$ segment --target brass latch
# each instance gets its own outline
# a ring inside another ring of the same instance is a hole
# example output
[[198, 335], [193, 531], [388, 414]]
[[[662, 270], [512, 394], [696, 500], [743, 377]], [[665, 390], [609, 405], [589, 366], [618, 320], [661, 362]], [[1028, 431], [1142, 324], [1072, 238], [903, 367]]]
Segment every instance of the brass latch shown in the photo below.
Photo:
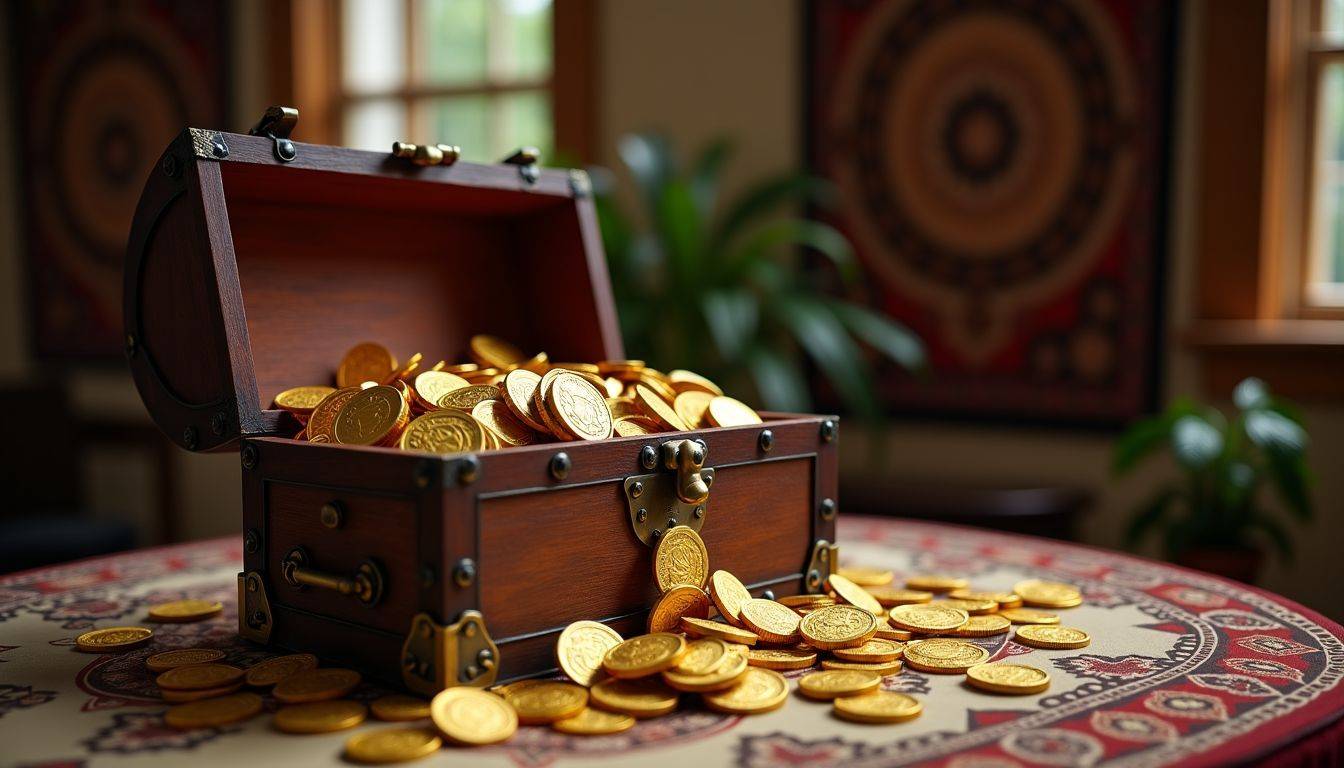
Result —
[[835, 573], [838, 566], [839, 554], [839, 546], [831, 543], [824, 539], [818, 539], [814, 543], [804, 575], [806, 593], [824, 593], [827, 580]]
[[344, 595], [350, 595], [367, 605], [374, 605], [381, 599], [384, 588], [383, 570], [372, 560], [363, 561], [353, 575], [348, 577], [321, 571], [309, 567], [309, 559], [306, 552], [300, 547], [295, 547], [288, 552], [281, 563], [282, 576], [289, 583], [300, 588], [313, 587], [332, 590]]
[[664, 471], [626, 477], [623, 483], [632, 526], [637, 537], [646, 545], [653, 546], [667, 529], [679, 525], [687, 526], [698, 532], [702, 527], [707, 510], [709, 492], [714, 478], [714, 469], [702, 467], [708, 454], [704, 441], [685, 439], [665, 442], [657, 448], [647, 444], [641, 449], [640, 462], [647, 470], [661, 466]]
[[459, 159], [461, 152], [460, 147], [454, 145], [438, 144], [415, 144], [407, 142], [397, 141], [392, 144], [392, 155], [399, 158], [411, 160], [414, 164], [422, 166], [431, 166], [438, 165], [451, 166]]
[[270, 138], [274, 144], [273, 150], [276, 158], [282, 162], [290, 162], [296, 158], [296, 149], [290, 136], [298, 122], [299, 112], [297, 108], [275, 105], [267, 108], [256, 125], [248, 131], [250, 135]]
[[483, 687], [493, 684], [498, 674], [499, 650], [490, 637], [481, 613], [472, 609], [462, 612], [457, 622], [446, 626], [439, 624], [427, 613], [419, 613], [413, 618], [411, 627], [403, 646], [401, 658], [403, 682], [412, 690], [430, 697], [445, 688], [464, 685]]

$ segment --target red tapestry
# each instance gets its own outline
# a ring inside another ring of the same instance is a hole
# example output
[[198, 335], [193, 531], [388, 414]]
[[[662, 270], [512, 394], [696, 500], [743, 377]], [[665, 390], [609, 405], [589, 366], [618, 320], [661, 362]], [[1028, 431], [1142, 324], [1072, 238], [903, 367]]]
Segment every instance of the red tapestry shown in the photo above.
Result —
[[929, 347], [931, 377], [881, 376], [892, 411], [1103, 425], [1122, 423], [1154, 407], [1157, 376], [1167, 131], [1171, 80], [1171, 8], [1159, 0], [860, 0], [809, 3], [808, 151], [811, 168], [836, 182], [841, 200], [831, 220], [853, 240], [868, 276], [873, 305], [917, 331]]

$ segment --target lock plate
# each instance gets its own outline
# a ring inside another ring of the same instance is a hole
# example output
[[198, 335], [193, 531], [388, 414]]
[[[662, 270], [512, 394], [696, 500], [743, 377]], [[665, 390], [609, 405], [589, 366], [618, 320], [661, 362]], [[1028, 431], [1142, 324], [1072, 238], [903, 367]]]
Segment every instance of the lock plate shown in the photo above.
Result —
[[659, 471], [626, 477], [623, 484], [632, 528], [637, 538], [646, 545], [655, 546], [662, 535], [671, 527], [684, 525], [697, 532], [701, 529], [708, 511], [709, 491], [713, 484], [715, 470], [702, 467], [708, 451], [702, 442], [686, 440], [664, 442], [655, 454], [655, 465]]

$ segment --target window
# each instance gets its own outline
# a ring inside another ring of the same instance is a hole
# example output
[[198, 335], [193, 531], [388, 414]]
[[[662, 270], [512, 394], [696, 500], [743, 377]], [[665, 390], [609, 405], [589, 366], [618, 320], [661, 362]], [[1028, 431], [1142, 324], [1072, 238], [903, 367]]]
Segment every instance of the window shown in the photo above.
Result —
[[1344, 307], [1344, 0], [1315, 0], [1319, 4], [1313, 9], [1310, 40], [1306, 51], [1311, 122], [1308, 130], [1311, 136], [1309, 171], [1309, 225], [1305, 260], [1302, 267], [1303, 279], [1302, 303], [1304, 307]]

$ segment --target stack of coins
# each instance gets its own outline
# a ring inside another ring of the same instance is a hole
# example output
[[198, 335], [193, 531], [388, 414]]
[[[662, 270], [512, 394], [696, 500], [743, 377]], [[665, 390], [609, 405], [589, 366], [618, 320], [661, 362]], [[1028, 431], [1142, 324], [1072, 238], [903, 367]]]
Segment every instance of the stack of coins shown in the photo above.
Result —
[[488, 450], [558, 441], [592, 441], [701, 428], [761, 424], [761, 417], [747, 405], [726, 395], [714, 382], [687, 370], [659, 371], [638, 360], [611, 360], [594, 363], [552, 363], [544, 352], [530, 356], [494, 337], [479, 335], [469, 341], [472, 363], [452, 364], [442, 361], [422, 369], [423, 356], [417, 353], [402, 365], [385, 347], [365, 342], [349, 350], [335, 370], [335, 385], [302, 385], [276, 394], [273, 406], [288, 411], [304, 426], [295, 438], [314, 442], [385, 446], [435, 453]]

